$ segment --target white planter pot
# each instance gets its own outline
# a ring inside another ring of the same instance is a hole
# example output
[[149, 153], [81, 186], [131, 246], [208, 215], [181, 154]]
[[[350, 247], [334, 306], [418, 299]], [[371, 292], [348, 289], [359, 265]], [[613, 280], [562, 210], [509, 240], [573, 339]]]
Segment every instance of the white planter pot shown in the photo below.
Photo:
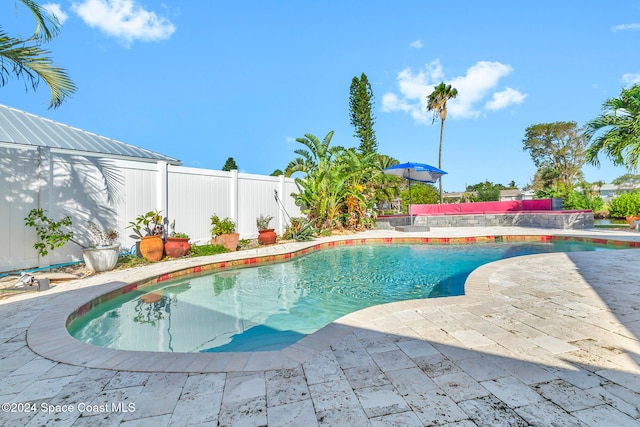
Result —
[[119, 245], [112, 245], [110, 246], [105, 246], [93, 248], [83, 249], [83, 257], [87, 268], [92, 271], [95, 272], [109, 271], [113, 269], [117, 263], [120, 248]]

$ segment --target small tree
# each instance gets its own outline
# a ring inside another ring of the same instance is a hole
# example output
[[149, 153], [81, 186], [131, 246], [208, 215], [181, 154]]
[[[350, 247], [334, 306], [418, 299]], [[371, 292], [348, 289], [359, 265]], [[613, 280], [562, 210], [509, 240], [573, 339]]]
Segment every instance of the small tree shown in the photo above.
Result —
[[564, 195], [572, 191], [576, 185], [582, 180], [582, 167], [585, 163], [585, 149], [588, 143], [588, 139], [577, 126], [576, 122], [564, 122], [544, 123], [529, 126], [526, 130], [523, 142], [523, 151], [528, 151], [538, 171], [534, 180], [538, 182], [536, 190], [545, 193], [555, 192]]
[[34, 227], [39, 240], [33, 246], [42, 257], [46, 256], [50, 250], [64, 246], [69, 240], [81, 247], [84, 245], [73, 239], [73, 232], [67, 229], [72, 226], [72, 219], [68, 216], [64, 216], [61, 220], [56, 221], [48, 217], [45, 210], [39, 208], [37, 209], [32, 209], [24, 219], [27, 226]]
[[223, 167], [222, 166], [222, 171], [225, 171], [238, 170], [238, 167], [233, 157], [229, 157], [226, 161]]
[[477, 184], [467, 186], [466, 191], [469, 192], [477, 192], [477, 197], [471, 196], [472, 201], [500, 201], [500, 191], [507, 188], [501, 184], [495, 184], [486, 180], [485, 181]]

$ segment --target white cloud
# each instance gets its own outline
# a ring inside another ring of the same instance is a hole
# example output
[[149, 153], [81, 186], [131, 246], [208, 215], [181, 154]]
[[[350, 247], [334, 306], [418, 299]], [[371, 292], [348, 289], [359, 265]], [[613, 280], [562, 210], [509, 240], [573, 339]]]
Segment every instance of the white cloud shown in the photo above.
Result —
[[175, 26], [166, 18], [157, 16], [154, 12], [146, 10], [133, 0], [86, 0], [72, 5], [73, 9], [89, 26], [98, 28], [105, 33], [123, 40], [127, 45], [137, 40], [144, 41], [155, 41], [169, 38], [175, 31]]
[[637, 74], [627, 73], [622, 76], [622, 80], [625, 84], [630, 86], [638, 84], [640, 84], [640, 74]]
[[400, 94], [390, 93], [385, 94], [382, 99], [382, 110], [386, 112], [401, 111], [410, 114], [416, 122], [428, 123], [432, 117], [432, 113], [426, 111], [427, 98], [435, 86], [444, 81], [458, 90], [458, 96], [448, 102], [448, 109], [449, 117], [456, 118], [477, 118], [482, 111], [478, 104], [491, 95], [491, 100], [485, 103], [484, 108], [494, 111], [515, 104], [522, 103], [527, 95], [513, 89], [509, 88], [499, 92], [494, 91], [500, 79], [513, 71], [511, 66], [496, 62], [480, 61], [469, 68], [464, 76], [460, 76], [445, 80], [442, 66], [438, 59], [426, 65], [424, 69], [414, 74], [411, 69], [406, 69], [400, 72], [397, 77]]
[[486, 103], [485, 107], [489, 110], [493, 110], [493, 111], [501, 109], [513, 104], [521, 104], [527, 96], [527, 95], [520, 92], [514, 89], [508, 87], [503, 91], [494, 93], [492, 99]]
[[423, 47], [423, 43], [418, 39], [411, 43], [410, 42], [410, 46], [417, 49], [421, 49]]
[[42, 5], [42, 8], [56, 16], [61, 25], [64, 25], [68, 17], [66, 13], [62, 11], [60, 4], [54, 3], [48, 3]]
[[640, 23], [635, 23], [631, 24], [622, 24], [612, 27], [612, 31], [614, 32], [630, 30], [640, 30]]

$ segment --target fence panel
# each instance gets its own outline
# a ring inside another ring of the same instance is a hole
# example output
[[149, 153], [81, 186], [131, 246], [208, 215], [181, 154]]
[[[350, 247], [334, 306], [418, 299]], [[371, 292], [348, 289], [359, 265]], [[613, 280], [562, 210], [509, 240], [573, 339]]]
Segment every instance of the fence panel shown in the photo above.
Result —
[[277, 191], [289, 215], [298, 217], [301, 213], [290, 195], [296, 189], [293, 179], [174, 166], [129, 160], [74, 155], [47, 149], [35, 150], [31, 147], [12, 147], [0, 146], [0, 216], [3, 226], [0, 230], [0, 241], [8, 243], [0, 246], [0, 271], [9, 271], [77, 261], [82, 259], [81, 248], [71, 243], [53, 251], [46, 257], [39, 257], [33, 246], [37, 238], [35, 230], [24, 225], [24, 218], [32, 208], [42, 207], [54, 221], [68, 215], [72, 218], [74, 235], [82, 243], [90, 244], [86, 223], [90, 220], [104, 228], [115, 228], [120, 234], [119, 244], [128, 249], [135, 245], [131, 230], [125, 227], [139, 215], [159, 209], [170, 221], [175, 220], [176, 231], [188, 233], [194, 242], [202, 243], [210, 240], [210, 217], [214, 213], [221, 217], [231, 217], [236, 221], [242, 238], [251, 238], [257, 236], [256, 218], [261, 214], [275, 216], [271, 224], [281, 234], [289, 222], [276, 203], [273, 191]]
[[268, 177], [256, 175], [244, 174], [238, 174], [238, 193], [244, 196], [238, 200], [238, 221], [239, 229], [243, 229], [245, 238], [258, 236], [258, 231], [256, 223], [257, 217], [261, 215], [274, 217], [270, 223], [270, 228], [274, 228], [280, 235], [284, 230], [283, 226], [279, 221], [279, 210], [274, 196], [280, 185], [280, 179], [277, 177]]
[[175, 220], [175, 231], [187, 233], [193, 241], [204, 242], [210, 240], [210, 218], [214, 213], [223, 218], [231, 215], [230, 200], [230, 189], [232, 177], [229, 172], [217, 171], [176, 166], [168, 166], [168, 205], [166, 213], [170, 221]]
[[30, 210], [36, 207], [38, 194], [37, 189], [39, 182], [37, 178], [37, 156], [34, 150], [6, 148], [2, 147], [0, 151], [0, 221], [1, 225], [0, 230], [0, 258], [0, 271], [14, 265], [18, 268], [24, 268], [38, 264], [38, 255], [31, 245], [36, 236], [35, 230], [24, 227], [24, 218]]

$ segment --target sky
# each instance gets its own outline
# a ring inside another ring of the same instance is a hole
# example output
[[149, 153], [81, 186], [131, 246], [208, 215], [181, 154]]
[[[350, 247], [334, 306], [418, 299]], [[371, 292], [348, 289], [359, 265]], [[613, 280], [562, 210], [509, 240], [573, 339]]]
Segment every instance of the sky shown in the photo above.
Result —
[[[444, 191], [455, 192], [485, 180], [506, 185], [513, 181], [521, 188], [531, 182], [536, 169], [522, 142], [528, 125], [574, 120], [580, 127], [600, 114], [604, 100], [620, 95], [621, 89], [640, 82], [640, 0], [515, 2], [511, 1], [364, 1], [314, 0], [246, 1], [65, 0], [43, 4], [63, 22], [60, 34], [46, 46], [56, 64], [67, 69], [78, 91], [57, 109], [48, 109], [51, 93], [42, 82], [35, 92], [22, 80], [13, 78], [0, 88], [1, 104], [177, 158], [187, 167], [221, 169], [228, 157], [234, 158], [241, 172], [269, 175], [298, 156], [293, 151], [304, 147], [295, 140], [309, 133], [321, 139], [333, 130], [332, 146], [358, 147], [349, 118], [349, 89], [353, 77], [366, 73], [374, 94], [373, 112], [379, 152], [403, 161], [438, 165], [440, 123], [426, 109], [426, 97], [442, 81], [458, 89], [458, 97], [449, 102], [444, 132], [442, 162]], [[30, 36], [35, 23], [24, 5], [8, 1], [0, 4], [1, 28], [11, 35]], [[601, 157], [601, 167], [584, 166], [585, 180], [610, 182], [628, 172]]]

